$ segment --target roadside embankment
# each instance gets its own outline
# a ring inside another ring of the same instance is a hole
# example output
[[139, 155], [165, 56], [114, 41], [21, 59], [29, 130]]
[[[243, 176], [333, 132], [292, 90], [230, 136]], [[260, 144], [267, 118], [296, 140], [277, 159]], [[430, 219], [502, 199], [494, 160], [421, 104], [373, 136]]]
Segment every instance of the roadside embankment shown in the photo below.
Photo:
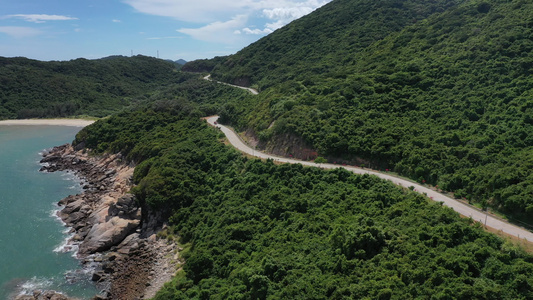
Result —
[[408, 180], [377, 171], [353, 166], [345, 166], [327, 163], [318, 163], [277, 156], [257, 151], [249, 146], [231, 129], [223, 125], [217, 123], [218, 116], [211, 116], [205, 120], [212, 126], [214, 126], [223, 132], [230, 143], [238, 150], [249, 155], [263, 159], [271, 159], [280, 163], [292, 163], [301, 164], [305, 166], [312, 166], [327, 169], [343, 168], [356, 174], [365, 174], [374, 175], [386, 180], [390, 181], [397, 185], [405, 187], [412, 187], [413, 190], [428, 197], [433, 201], [440, 202], [456, 211], [462, 216], [469, 217], [478, 222], [497, 231], [513, 236], [528, 242], [533, 241], [533, 233], [523, 228], [514, 225], [456, 200], [420, 184], [412, 182]]

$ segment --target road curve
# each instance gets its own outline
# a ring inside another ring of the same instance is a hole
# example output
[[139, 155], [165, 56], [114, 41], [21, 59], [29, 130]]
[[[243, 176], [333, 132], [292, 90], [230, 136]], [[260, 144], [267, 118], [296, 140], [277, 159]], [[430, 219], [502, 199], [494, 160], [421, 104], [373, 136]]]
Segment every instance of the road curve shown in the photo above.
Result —
[[508, 223], [462, 203], [438, 192], [413, 182], [375, 171], [349, 166], [342, 166], [326, 163], [318, 164], [313, 162], [305, 161], [270, 155], [256, 150], [245, 144], [235, 132], [227, 127], [216, 123], [218, 116], [213, 116], [206, 119], [209, 124], [218, 128], [225, 134], [229, 142], [238, 150], [247, 154], [263, 159], [272, 159], [279, 162], [286, 163], [297, 163], [306, 166], [312, 166], [327, 169], [343, 168], [357, 174], [370, 174], [393, 182], [394, 184], [406, 187], [413, 186], [415, 191], [422, 194], [426, 194], [431, 199], [438, 202], [442, 202], [446, 206], [450, 207], [463, 216], [470, 217], [474, 220], [478, 221], [487, 226], [513, 236], [533, 242], [533, 233], [524, 229]]
[[206, 76], [202, 78], [205, 80], [212, 81], [217, 83], [234, 87], [246, 90], [253, 94], [253, 95], [257, 95], [260, 93], [256, 90], [251, 88], [239, 86], [223, 82], [218, 81], [211, 79], [211, 75], [209, 74]]

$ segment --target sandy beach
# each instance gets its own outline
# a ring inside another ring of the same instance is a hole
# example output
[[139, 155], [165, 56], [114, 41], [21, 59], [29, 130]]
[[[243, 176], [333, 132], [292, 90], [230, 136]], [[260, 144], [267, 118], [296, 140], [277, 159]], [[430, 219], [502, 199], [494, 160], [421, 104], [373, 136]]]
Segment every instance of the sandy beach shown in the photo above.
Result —
[[96, 122], [92, 120], [74, 119], [24, 119], [22, 120], [1, 120], [0, 125], [34, 125], [43, 126], [48, 125], [61, 126], [65, 126], [84, 127]]

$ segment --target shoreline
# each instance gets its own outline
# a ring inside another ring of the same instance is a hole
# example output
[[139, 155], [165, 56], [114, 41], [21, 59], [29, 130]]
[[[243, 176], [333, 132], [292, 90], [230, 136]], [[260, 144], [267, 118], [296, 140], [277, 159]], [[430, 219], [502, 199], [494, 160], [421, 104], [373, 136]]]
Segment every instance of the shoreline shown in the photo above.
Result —
[[91, 120], [77, 119], [21, 119], [19, 120], [0, 120], [0, 125], [11, 126], [23, 125], [38, 126], [64, 126], [81, 127], [85, 127], [95, 122], [95, 121]]
[[129, 299], [153, 297], [160, 288], [176, 274], [178, 257], [178, 246], [156, 236], [157, 228], [147, 228], [147, 224], [141, 225], [141, 208], [136, 204], [135, 197], [129, 194], [134, 167], [125, 163], [120, 154], [91, 157], [85, 150], [76, 151], [70, 144], [55, 147], [43, 155], [41, 172], [70, 171], [84, 184], [82, 194], [71, 195], [59, 201], [56, 215], [69, 230], [70, 236], [64, 244], [66, 252], [73, 252], [84, 270], [91, 270], [91, 279], [101, 292], [92, 298], [96, 299]]

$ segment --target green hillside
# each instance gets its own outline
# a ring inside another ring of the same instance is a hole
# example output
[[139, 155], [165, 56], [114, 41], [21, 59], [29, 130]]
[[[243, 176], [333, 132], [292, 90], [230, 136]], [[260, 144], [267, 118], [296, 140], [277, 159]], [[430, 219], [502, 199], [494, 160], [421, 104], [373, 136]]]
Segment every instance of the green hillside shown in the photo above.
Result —
[[102, 117], [149, 96], [161, 86], [171, 83], [179, 83], [189, 76], [176, 72], [176, 66], [172, 63], [157, 59], [143, 56], [129, 57], [114, 56], [96, 60], [79, 59], [61, 62], [44, 62], [21, 58], [6, 58], [0, 57], [0, 119], [17, 118], [63, 117], [84, 114], [93, 116]]
[[[268, 146], [282, 144], [288, 135], [299, 137], [312, 148], [331, 160], [365, 164], [375, 168], [393, 170], [416, 180], [434, 185], [481, 204], [527, 219], [533, 216], [533, 79], [530, 75], [533, 71], [533, 3], [526, 1], [389, 1], [337, 0], [251, 45], [217, 65], [212, 72], [215, 78], [237, 83], [258, 85], [262, 90], [253, 109], [247, 110], [236, 104], [229, 104], [222, 110], [224, 119], [241, 129], [251, 129]], [[286, 154], [306, 157], [286, 146]]]
[[[333, 1], [328, 5], [231, 56], [188, 63], [182, 70], [203, 72], [212, 70], [217, 78], [236, 83], [258, 85], [262, 91], [257, 97], [235, 88], [195, 78], [160, 88], [134, 109], [127, 110], [80, 130], [73, 144], [86, 146], [95, 153], [122, 152], [124, 159], [136, 165], [133, 191], [142, 207], [144, 222], [169, 225], [158, 235], [179, 241], [184, 264], [178, 273], [155, 297], [159, 299], [533, 299], [533, 258], [522, 249], [484, 231], [482, 225], [407, 189], [369, 175], [356, 175], [341, 169], [331, 171], [246, 158], [222, 142], [223, 135], [198, 117], [218, 112], [224, 121], [256, 135], [262, 146], [283, 145], [284, 154], [305, 158], [287, 139], [300, 141], [335, 162], [365, 163], [374, 168], [390, 168], [413, 178], [454, 191], [458, 197], [467, 197], [526, 218], [533, 213], [533, 156], [531, 134], [530, 50], [532, 21], [528, 16], [532, 3], [502, 1]], [[308, 36], [291, 43], [295, 26]], [[353, 43], [341, 41], [353, 33]], [[279, 48], [266, 49], [268, 42]], [[339, 22], [345, 11], [349, 18]]]
[[383, 1], [361, 0], [336, 0], [319, 9], [315, 12], [295, 21], [233, 55], [226, 58], [217, 58], [212, 61], [219, 63], [212, 72], [213, 77], [223, 81], [243, 85], [256, 84], [262, 89], [287, 80], [312, 80], [315, 76], [324, 77], [335, 76], [336, 72], [341, 72], [361, 59], [361, 52], [369, 45], [424, 19], [433, 14], [445, 11], [464, 1], [458, 0], [387, 0]]
[[154, 104], [143, 109], [119, 114], [85, 128], [78, 134], [75, 143], [83, 143], [96, 151], [122, 152], [126, 158], [138, 163], [133, 178], [137, 186], [132, 190], [143, 207], [144, 219], [151, 215], [150, 210], [162, 212], [170, 228], [159, 235], [178, 239], [184, 249], [179, 253], [186, 261], [182, 269], [157, 295], [155, 299], [438, 299], [529, 299], [533, 297], [533, 257], [517, 247], [485, 231], [470, 219], [463, 219], [455, 212], [416, 193], [373, 176], [353, 174], [342, 169], [328, 171], [297, 165], [277, 165], [272, 161], [249, 160], [219, 140], [223, 135], [180, 105], [164, 108]]

